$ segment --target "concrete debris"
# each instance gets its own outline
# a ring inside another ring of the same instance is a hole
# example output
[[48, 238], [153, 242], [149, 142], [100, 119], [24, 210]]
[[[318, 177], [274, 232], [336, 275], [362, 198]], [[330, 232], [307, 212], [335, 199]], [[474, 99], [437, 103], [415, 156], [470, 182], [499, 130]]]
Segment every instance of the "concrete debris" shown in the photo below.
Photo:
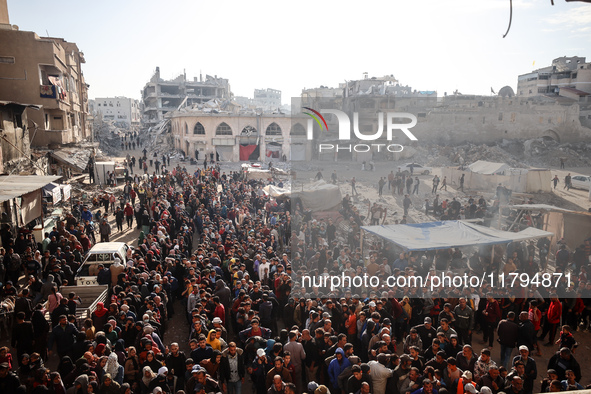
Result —
[[591, 162], [591, 143], [583, 144], [559, 143], [554, 140], [546, 138], [526, 140], [502, 140], [494, 144], [483, 144], [479, 145], [470, 143], [456, 146], [425, 145], [413, 146], [414, 153], [412, 157], [413, 161], [432, 167], [457, 166], [468, 165], [476, 161], [481, 160], [506, 163], [513, 168], [519, 168], [538, 167], [545, 168], [549, 166], [556, 167], [560, 166], [560, 159], [564, 160], [566, 167], [579, 167], [588, 166]]

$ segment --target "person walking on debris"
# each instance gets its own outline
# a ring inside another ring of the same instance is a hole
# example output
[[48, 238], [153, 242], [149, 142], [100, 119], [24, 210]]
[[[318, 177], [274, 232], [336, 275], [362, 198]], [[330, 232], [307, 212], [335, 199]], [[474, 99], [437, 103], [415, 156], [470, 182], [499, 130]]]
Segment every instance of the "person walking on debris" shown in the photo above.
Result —
[[410, 199], [408, 194], [406, 194], [403, 201], [404, 215], [408, 215], [408, 211], [412, 203], [411, 199]]
[[111, 232], [111, 228], [109, 223], [108, 223], [106, 219], [103, 219], [100, 224], [99, 226], [99, 230], [101, 238], [101, 242], [109, 242], [109, 236]]
[[464, 188], [465, 174], [462, 174], [459, 180], [459, 191], [460, 189], [463, 193], [464, 192]]
[[571, 175], [569, 172], [566, 177], [565, 175], [565, 185], [563, 189], [565, 189], [570, 190], [571, 186]]
[[444, 179], [442, 181], [440, 190], [443, 190], [447, 191], [447, 180], [445, 176], [444, 175]]
[[439, 177], [436, 175], [435, 175], [432, 182], [433, 183], [432, 194], [435, 194], [438, 188], [439, 182]]
[[415, 177], [413, 190], [412, 193], [413, 194], [419, 194], [419, 188], [420, 182], [418, 177]]
[[565, 160], [564, 158], [560, 158], [560, 169], [564, 169], [565, 167]]
[[378, 183], [378, 192], [379, 196], [382, 196], [383, 194], [383, 188], [386, 183], [386, 179], [385, 181], [384, 177], [381, 177]]
[[558, 175], [555, 175], [555, 176], [552, 180], [554, 187], [555, 190], [557, 186], [557, 185], [559, 182], [559, 180]]
[[406, 180], [406, 186], [407, 194], [411, 194], [411, 188], [413, 184], [413, 179], [411, 175], [413, 174], [409, 175], [407, 179]]
[[333, 184], [337, 184], [337, 174], [335, 169], [331, 175], [331, 180]]
[[392, 188], [394, 180], [394, 176], [395, 178], [393, 171], [391, 171], [389, 175], [388, 173], [388, 190], [390, 190]]
[[123, 232], [123, 231], [124, 211], [120, 208], [122, 207], [117, 207], [115, 214], [115, 216], [117, 228], [119, 232]]
[[356, 189], [356, 180], [354, 176], [351, 180], [352, 194], [351, 192], [352, 196], [354, 196], [359, 194]]

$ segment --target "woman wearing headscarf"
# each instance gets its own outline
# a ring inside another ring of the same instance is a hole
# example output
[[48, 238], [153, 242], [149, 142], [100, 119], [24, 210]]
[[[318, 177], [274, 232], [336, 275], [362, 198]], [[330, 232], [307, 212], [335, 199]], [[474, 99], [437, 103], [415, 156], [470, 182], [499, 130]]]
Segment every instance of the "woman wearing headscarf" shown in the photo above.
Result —
[[128, 382], [133, 382], [139, 379], [140, 366], [139, 361], [135, 347], [129, 347], [128, 352], [128, 356], [125, 361], [124, 367], [125, 381]]
[[119, 364], [124, 365], [126, 360], [126, 356], [127, 354], [125, 350], [125, 344], [123, 339], [118, 339], [115, 343], [115, 345], [114, 350], [117, 355]]
[[50, 378], [48, 386], [50, 394], [66, 394], [66, 390], [64, 385], [61, 379], [61, 376], [59, 372], [54, 372], [50, 373]]
[[64, 356], [60, 361], [57, 369], [60, 375], [60, 381], [64, 381], [62, 377], [65, 377], [69, 375], [75, 368], [74, 364], [72, 360], [69, 356]]
[[150, 393], [150, 389], [149, 389], [151, 381], [157, 376], [149, 366], [145, 366], [142, 370], [142, 376], [140, 386], [141, 394], [148, 394]]
[[103, 378], [102, 381], [103, 382], [100, 386], [98, 392], [100, 394], [120, 394], [120, 389], [121, 387], [119, 383], [117, 383], [109, 373], [105, 373]]
[[155, 353], [152, 351], [148, 351], [146, 356], [146, 360], [142, 363], [142, 367], [149, 366], [152, 370], [153, 371], [157, 371], [162, 367], [162, 363], [155, 358]]
[[87, 387], [89, 383], [88, 375], [84, 374], [78, 376], [74, 382], [73, 386], [67, 389], [66, 394], [86, 394], [87, 392]]
[[118, 357], [116, 353], [111, 353], [108, 357], [107, 363], [104, 368], [105, 373], [110, 374], [113, 380], [119, 384], [119, 385], [123, 384], [124, 374], [124, 368], [118, 362]]
[[108, 310], [104, 307], [104, 303], [102, 302], [98, 302], [97, 305], [96, 310], [92, 313], [91, 317], [93, 324], [94, 328], [102, 328], [108, 321]]
[[87, 389], [87, 394], [98, 394], [99, 386], [97, 382], [96, 381], [92, 381], [88, 384]]

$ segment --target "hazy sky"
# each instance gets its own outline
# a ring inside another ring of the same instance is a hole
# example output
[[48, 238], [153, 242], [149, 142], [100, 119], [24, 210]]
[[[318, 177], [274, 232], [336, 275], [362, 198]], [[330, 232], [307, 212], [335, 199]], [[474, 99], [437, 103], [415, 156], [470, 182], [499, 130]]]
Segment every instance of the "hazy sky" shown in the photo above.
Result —
[[287, 103], [303, 89], [324, 85], [334, 87], [346, 80], [361, 79], [366, 71], [371, 76], [394, 75], [401, 83], [419, 90], [437, 90], [440, 96], [458, 89], [462, 93], [487, 94], [506, 85], [516, 88], [518, 75], [549, 64], [553, 58], [564, 56], [587, 56], [591, 61], [591, 4], [556, 1], [553, 7], [548, 0], [514, 0], [512, 28], [507, 37], [503, 39], [509, 20], [509, 0], [438, 0], [338, 1], [326, 0], [287, 2], [260, 0], [253, 1], [149, 0], [90, 1], [70, 0], [8, 0], [10, 21], [22, 30], [34, 31], [40, 36], [51, 35], [75, 42], [85, 55], [84, 75], [90, 86], [90, 98], [121, 95], [140, 99], [140, 91], [159, 65], [162, 78], [171, 79], [186, 70], [188, 78], [208, 74], [228, 78], [235, 95], [252, 97], [254, 88], [273, 88], [282, 90], [282, 102]]

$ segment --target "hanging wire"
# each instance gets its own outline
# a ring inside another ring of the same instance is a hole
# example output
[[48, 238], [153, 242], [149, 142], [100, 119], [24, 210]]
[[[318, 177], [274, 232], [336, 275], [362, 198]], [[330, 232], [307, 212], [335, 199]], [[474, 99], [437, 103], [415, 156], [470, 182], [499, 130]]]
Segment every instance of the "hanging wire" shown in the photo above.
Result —
[[510, 0], [510, 18], [508, 27], [506, 32], [503, 36], [503, 38], [505, 38], [509, 32], [509, 31], [511, 27], [512, 19], [512, 0]]

